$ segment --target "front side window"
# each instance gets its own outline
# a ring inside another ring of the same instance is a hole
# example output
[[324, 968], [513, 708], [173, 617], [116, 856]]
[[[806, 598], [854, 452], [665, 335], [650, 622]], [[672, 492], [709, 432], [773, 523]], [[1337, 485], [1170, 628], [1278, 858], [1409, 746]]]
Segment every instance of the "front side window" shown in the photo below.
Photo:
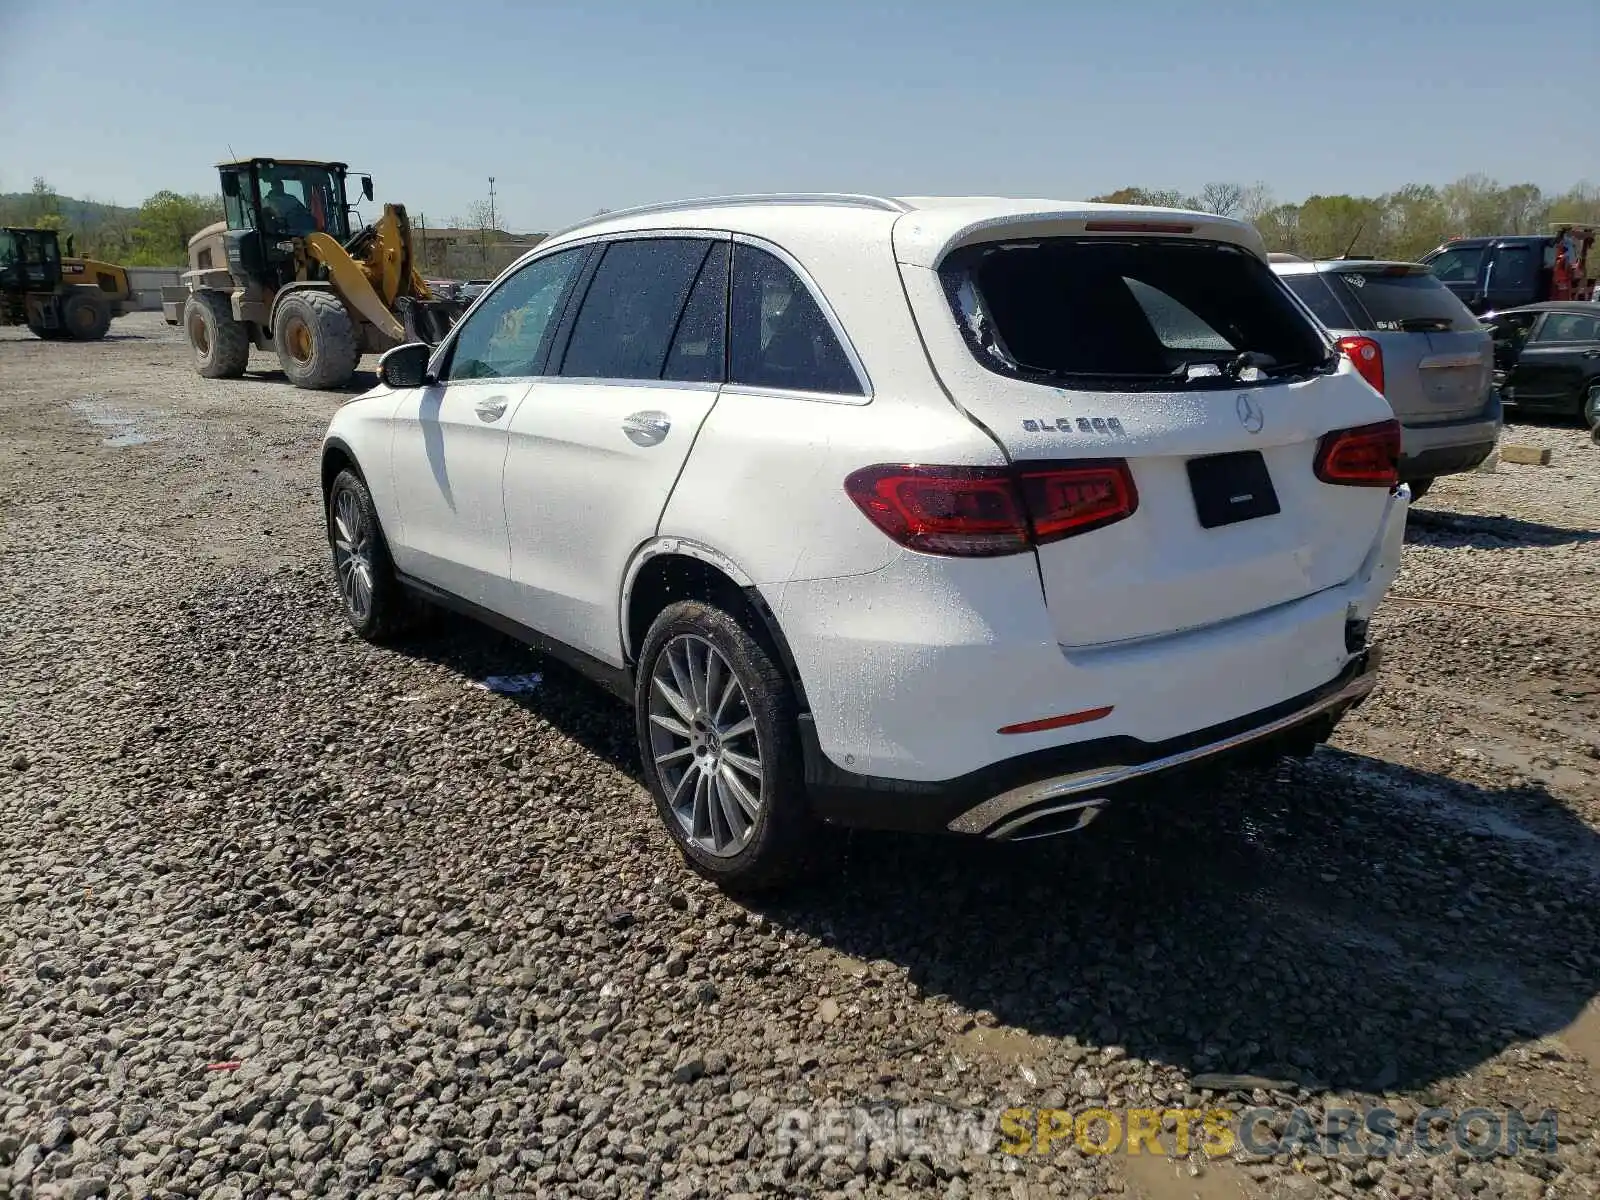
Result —
[[699, 238], [623, 239], [607, 245], [576, 317], [558, 374], [567, 377], [643, 380], [660, 379], [686, 304], [712, 243]]
[[1534, 340], [1539, 343], [1582, 343], [1600, 341], [1600, 319], [1585, 314], [1554, 312], [1548, 315], [1540, 327]]
[[1064, 237], [966, 247], [949, 256], [939, 270], [957, 322], [975, 357], [991, 371], [1030, 381], [1061, 382], [1087, 389], [1235, 385], [1247, 364], [1271, 378], [1330, 369], [1335, 361], [1321, 333], [1285, 293], [1268, 267], [1248, 251], [1225, 243], [1150, 238], [1133, 240]]
[[742, 243], [734, 244], [729, 326], [730, 381], [736, 384], [815, 393], [858, 396], [864, 394], [862, 384], [820, 306], [807, 287], [783, 261], [767, 251]]
[[510, 277], [464, 319], [457, 334], [446, 373], [448, 382], [536, 375], [540, 371], [555, 318], [584, 254], [576, 247], [532, 262]]
[[1446, 283], [1470, 283], [1476, 281], [1484, 252], [1482, 247], [1460, 247], [1445, 250], [1428, 261], [1426, 265], [1435, 277]]

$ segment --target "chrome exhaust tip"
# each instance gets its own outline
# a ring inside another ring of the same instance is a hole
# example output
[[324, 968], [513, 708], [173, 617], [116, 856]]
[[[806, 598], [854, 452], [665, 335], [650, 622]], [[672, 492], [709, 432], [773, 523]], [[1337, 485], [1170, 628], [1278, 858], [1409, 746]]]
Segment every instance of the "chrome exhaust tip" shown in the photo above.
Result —
[[1024, 814], [998, 826], [986, 836], [993, 840], [1018, 841], [1037, 840], [1081, 831], [1099, 817], [1109, 803], [1109, 798], [1097, 797], [1048, 807]]

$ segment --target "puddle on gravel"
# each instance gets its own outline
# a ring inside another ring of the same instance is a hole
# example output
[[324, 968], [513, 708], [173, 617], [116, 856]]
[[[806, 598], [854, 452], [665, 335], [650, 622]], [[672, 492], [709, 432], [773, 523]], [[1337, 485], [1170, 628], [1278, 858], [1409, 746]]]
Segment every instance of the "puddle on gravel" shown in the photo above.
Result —
[[100, 444], [115, 448], [127, 448], [160, 440], [160, 435], [138, 427], [141, 420], [165, 416], [169, 414], [152, 410], [136, 410], [122, 409], [98, 400], [84, 399], [70, 402], [69, 407], [93, 426], [107, 432]]
[[[1226, 1159], [1213, 1160], [1191, 1167], [1191, 1163], [1145, 1154], [1119, 1155], [1117, 1164], [1133, 1195], [1141, 1200], [1255, 1200], [1261, 1193], [1237, 1165]], [[1191, 1169], [1198, 1169], [1199, 1174], [1191, 1175]]]
[[1051, 1043], [1047, 1039], [1036, 1037], [1015, 1029], [980, 1027], [956, 1036], [953, 1041], [957, 1053], [969, 1057], [984, 1057], [992, 1060], [1016, 1063], [1041, 1060], [1050, 1052]]
[[1596, 1080], [1600, 1082], [1600, 1001], [1588, 1006], [1575, 1022], [1557, 1034], [1557, 1038], [1569, 1048], [1585, 1059]]

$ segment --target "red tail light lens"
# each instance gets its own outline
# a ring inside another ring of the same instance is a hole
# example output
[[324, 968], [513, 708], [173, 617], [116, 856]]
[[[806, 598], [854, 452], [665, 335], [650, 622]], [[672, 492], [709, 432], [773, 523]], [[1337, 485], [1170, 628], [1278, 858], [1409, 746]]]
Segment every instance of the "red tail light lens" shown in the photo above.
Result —
[[873, 523], [899, 544], [924, 553], [971, 557], [1006, 555], [1094, 529], [1131, 515], [1137, 506], [1137, 495], [1130, 472], [1122, 459], [1088, 463], [1032, 464], [1020, 469], [905, 465], [878, 465], [853, 472], [844, 483], [848, 495]]
[[1346, 336], [1338, 340], [1339, 349], [1350, 359], [1366, 382], [1382, 395], [1385, 390], [1385, 380], [1382, 349], [1375, 340], [1362, 336]]
[[1319, 440], [1315, 461], [1315, 476], [1323, 482], [1337, 485], [1394, 487], [1399, 483], [1398, 465], [1401, 449], [1401, 429], [1398, 422], [1393, 420], [1330, 432]]

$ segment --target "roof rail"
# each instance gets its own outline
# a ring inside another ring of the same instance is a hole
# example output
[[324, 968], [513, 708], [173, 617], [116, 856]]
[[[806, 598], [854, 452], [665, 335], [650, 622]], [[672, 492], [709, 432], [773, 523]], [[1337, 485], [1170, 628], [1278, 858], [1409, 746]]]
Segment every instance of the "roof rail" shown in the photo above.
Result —
[[547, 235], [547, 240], [599, 223], [616, 219], [697, 209], [759, 205], [792, 205], [847, 206], [899, 214], [911, 211], [911, 206], [895, 199], [862, 194], [838, 193], [771, 193], [706, 197], [643, 205], [600, 213]]

